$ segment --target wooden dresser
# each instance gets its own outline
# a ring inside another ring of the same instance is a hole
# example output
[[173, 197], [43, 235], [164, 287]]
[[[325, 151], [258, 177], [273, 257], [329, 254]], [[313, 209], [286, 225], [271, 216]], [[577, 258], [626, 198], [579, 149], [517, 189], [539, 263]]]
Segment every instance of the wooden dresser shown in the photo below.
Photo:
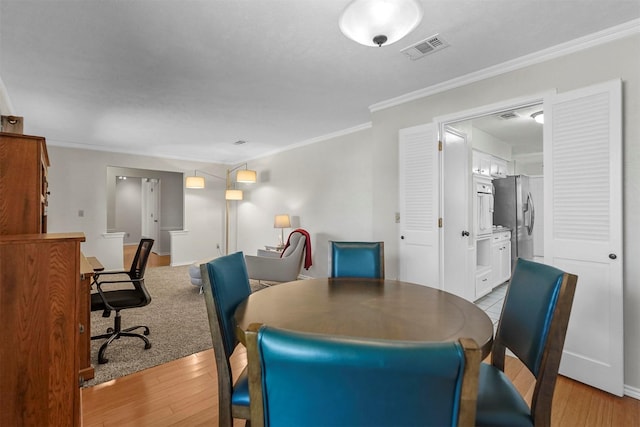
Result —
[[81, 338], [87, 341], [89, 337], [80, 333], [88, 321], [88, 284], [81, 288], [81, 271], [86, 274], [83, 281], [89, 280], [91, 272], [81, 268], [81, 242], [86, 241], [83, 233], [47, 234], [47, 215], [48, 191], [47, 172], [49, 165], [45, 138], [7, 133], [0, 133], [0, 326], [0, 426], [81, 426], [80, 376], [92, 373], [85, 343], [82, 356], [79, 351]]
[[61, 234], [29, 234], [0, 236], [0, 324], [4, 326], [0, 330], [0, 394], [3, 400], [0, 415], [0, 426], [33, 426], [40, 425], [63, 426], [81, 426], [79, 375], [79, 307], [81, 303], [80, 274], [80, 243], [85, 240], [83, 233]]
[[49, 162], [45, 139], [40, 137], [0, 132], [0, 195], [0, 235], [13, 234], [47, 233], [47, 221], [48, 189], [47, 173]]

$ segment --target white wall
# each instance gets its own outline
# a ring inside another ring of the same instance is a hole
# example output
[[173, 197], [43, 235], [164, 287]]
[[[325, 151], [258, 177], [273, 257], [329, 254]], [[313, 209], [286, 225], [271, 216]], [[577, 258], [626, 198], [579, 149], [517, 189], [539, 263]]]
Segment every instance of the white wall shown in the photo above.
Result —
[[[277, 243], [279, 230], [273, 228], [274, 216], [280, 213], [287, 213], [292, 217], [292, 228], [302, 228], [310, 232], [313, 255], [313, 266], [307, 271], [302, 269], [302, 274], [314, 277], [326, 277], [328, 273], [328, 240], [377, 240], [372, 224], [372, 176], [374, 172], [371, 165], [371, 133], [369, 128], [346, 135], [291, 150], [272, 156], [249, 162], [249, 167], [258, 171], [258, 183], [245, 193], [245, 200], [237, 205], [238, 232], [237, 247], [247, 253], [255, 255], [257, 248]], [[285, 230], [285, 239], [291, 230]]]

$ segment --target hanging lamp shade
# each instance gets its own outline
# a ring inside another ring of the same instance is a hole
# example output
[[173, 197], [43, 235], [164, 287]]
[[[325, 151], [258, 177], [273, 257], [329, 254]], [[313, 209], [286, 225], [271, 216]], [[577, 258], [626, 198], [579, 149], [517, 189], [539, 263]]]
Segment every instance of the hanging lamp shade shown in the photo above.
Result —
[[205, 178], [200, 176], [187, 176], [185, 186], [189, 189], [201, 189], [205, 188]]
[[225, 200], [243, 200], [243, 194], [242, 190], [232, 189], [228, 189], [225, 193]]
[[339, 27], [345, 36], [361, 44], [374, 47], [392, 44], [409, 34], [421, 21], [423, 14], [422, 8], [416, 0], [353, 0], [344, 10], [339, 21]]
[[255, 170], [249, 170], [246, 169], [242, 170], [238, 170], [236, 176], [236, 182], [241, 183], [256, 183], [257, 179], [257, 174]]

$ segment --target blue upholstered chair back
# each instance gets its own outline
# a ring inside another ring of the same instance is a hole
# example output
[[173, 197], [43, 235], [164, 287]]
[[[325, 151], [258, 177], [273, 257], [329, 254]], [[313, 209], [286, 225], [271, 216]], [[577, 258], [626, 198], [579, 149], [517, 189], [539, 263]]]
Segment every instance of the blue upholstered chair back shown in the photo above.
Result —
[[558, 299], [564, 272], [551, 266], [518, 258], [505, 300], [502, 314], [496, 335], [496, 339], [513, 352], [529, 369], [536, 377], [538, 374], [553, 315]]
[[434, 426], [457, 425], [459, 405], [465, 361], [464, 349], [458, 342], [430, 343], [371, 340], [300, 333], [272, 328], [265, 325], [258, 330], [257, 345], [262, 373], [262, 386], [265, 426], [373, 426], [377, 425], [398, 426]]
[[229, 356], [237, 344], [237, 340], [235, 330], [234, 312], [239, 303], [249, 296], [251, 292], [247, 270], [242, 251], [217, 258], [207, 263], [207, 271], [211, 282], [212, 292], [221, 329], [225, 351]]
[[330, 244], [330, 253], [331, 277], [346, 277], [369, 278], [384, 278], [384, 242], [340, 242], [332, 241]]

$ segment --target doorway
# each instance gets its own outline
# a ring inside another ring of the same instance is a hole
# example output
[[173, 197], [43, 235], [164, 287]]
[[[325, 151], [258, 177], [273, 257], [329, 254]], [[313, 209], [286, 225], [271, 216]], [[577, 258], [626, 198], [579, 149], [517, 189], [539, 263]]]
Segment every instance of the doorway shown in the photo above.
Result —
[[[502, 258], [493, 255], [492, 228], [493, 206], [487, 206], [487, 216], [484, 229], [479, 228], [477, 198], [474, 190], [480, 182], [492, 189], [492, 180], [509, 175], [524, 174], [536, 174], [542, 182], [543, 166], [543, 126], [534, 119], [542, 110], [542, 98], [508, 102], [437, 119], [443, 144], [441, 191], [443, 227], [441, 246], [442, 289], [456, 294], [472, 301], [481, 297], [504, 282], [505, 275], [495, 273], [513, 268], [491, 266]], [[544, 215], [540, 210], [536, 217], [536, 229], [542, 229]]]
[[[136, 246], [142, 236], [148, 236], [155, 239], [153, 250], [157, 255], [169, 256], [171, 252], [169, 231], [183, 230], [184, 220], [184, 179], [182, 173], [165, 171], [107, 166], [107, 233], [124, 233], [123, 244]], [[123, 197], [118, 188], [129, 188], [129, 193]], [[122, 211], [126, 211], [126, 221], [122, 221]]]

